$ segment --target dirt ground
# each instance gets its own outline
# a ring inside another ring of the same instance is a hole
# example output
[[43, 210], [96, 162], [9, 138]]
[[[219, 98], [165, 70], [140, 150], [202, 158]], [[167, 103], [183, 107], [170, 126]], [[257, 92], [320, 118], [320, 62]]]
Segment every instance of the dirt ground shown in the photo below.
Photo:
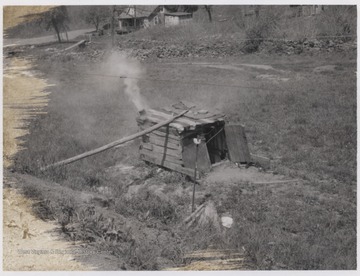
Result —
[[[78, 254], [83, 254], [85, 253], [73, 247], [70, 243], [60, 239], [57, 231], [58, 225], [52, 222], [45, 222], [38, 218], [32, 214], [32, 206], [33, 202], [22, 195], [15, 189], [11, 188], [3, 188], [3, 195], [4, 209], [3, 216], [3, 269], [6, 271], [32, 271], [65, 270], [69, 271], [92, 270], [93, 268], [84, 265], [75, 260], [74, 256]], [[5, 185], [13, 180], [6, 178]]]

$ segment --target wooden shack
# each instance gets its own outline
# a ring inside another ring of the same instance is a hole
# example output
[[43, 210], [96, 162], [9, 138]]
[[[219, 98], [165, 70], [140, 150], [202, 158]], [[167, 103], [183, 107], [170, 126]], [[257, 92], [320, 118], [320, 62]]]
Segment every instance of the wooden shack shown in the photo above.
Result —
[[244, 129], [241, 125], [233, 125], [225, 123], [225, 115], [221, 113], [202, 109], [198, 109], [195, 105], [182, 101], [169, 107], [157, 109], [149, 109], [142, 111], [137, 119], [138, 124], [141, 130], [146, 129], [158, 123], [166, 120], [186, 110], [190, 109], [185, 115], [175, 120], [168, 125], [160, 128], [148, 134], [142, 136], [140, 148], [140, 159], [186, 174], [190, 176], [194, 176], [196, 153], [196, 145], [193, 138], [202, 139], [198, 147], [197, 162], [197, 169], [200, 175], [210, 171], [213, 165], [227, 158], [234, 162], [243, 163], [250, 163], [250, 155], [246, 140]]

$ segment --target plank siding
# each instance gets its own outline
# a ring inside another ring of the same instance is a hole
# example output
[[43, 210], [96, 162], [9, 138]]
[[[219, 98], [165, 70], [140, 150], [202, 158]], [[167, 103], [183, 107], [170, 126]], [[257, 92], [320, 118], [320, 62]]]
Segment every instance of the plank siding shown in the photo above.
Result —
[[[151, 157], [158, 158], [163, 161], [165, 162], [169, 162], [180, 165], [183, 165], [183, 161], [177, 157], [172, 156], [168, 154], [165, 155], [160, 153], [156, 152], [143, 148], [141, 149], [140, 150], [140, 155], [146, 155]], [[164, 164], [163, 166], [165, 166]]]
[[173, 149], [181, 150], [180, 143], [180, 141], [173, 140], [167, 139], [167, 138], [154, 135], [151, 135], [150, 133], [149, 138], [150, 143], [160, 146], [161, 146]]
[[182, 159], [182, 155], [181, 150], [178, 149], [176, 150], [160, 146], [155, 145], [150, 143], [144, 143], [140, 146], [142, 146], [142, 148], [164, 155], [169, 155], [179, 159], [180, 160]]
[[[172, 163], [173, 162], [164, 161], [161, 159], [157, 157], [148, 155], [143, 155], [142, 158], [143, 160], [159, 165], [167, 168], [184, 174], [189, 176], [194, 177], [194, 170], [192, 169], [187, 168], [183, 167], [180, 165]], [[199, 178], [199, 172], [197, 175], [197, 178]]]
[[164, 132], [160, 131], [154, 131], [152, 132], [151, 133], [151, 134], [162, 137], [166, 137], [170, 140], [174, 140], [178, 142], [180, 141], [180, 136], [175, 135], [168, 133], [168, 134]]

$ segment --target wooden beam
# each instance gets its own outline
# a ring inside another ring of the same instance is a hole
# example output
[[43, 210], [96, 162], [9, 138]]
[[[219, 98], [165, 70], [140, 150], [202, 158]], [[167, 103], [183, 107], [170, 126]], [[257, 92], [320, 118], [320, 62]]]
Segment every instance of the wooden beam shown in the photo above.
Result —
[[265, 184], [263, 185], [269, 184], [267, 185], [276, 184], [286, 184], [295, 183], [301, 181], [298, 179], [292, 179], [290, 180], [279, 180], [275, 181], [259, 182], [252, 182], [252, 184], [260, 185], [261, 184]]
[[186, 218], [185, 218], [183, 222], [186, 224], [190, 223], [194, 218], [198, 217], [200, 212], [204, 209], [205, 205], [205, 203], [202, 204], [190, 215]]
[[135, 139], [153, 131], [167, 125], [177, 118], [182, 116], [187, 112], [190, 110], [187, 110], [163, 122], [157, 124], [147, 129], [140, 132], [123, 138], [98, 148], [81, 154], [65, 160], [58, 162], [55, 163], [41, 168], [41, 170], [45, 170], [50, 168], [69, 164], [74, 162], [110, 149], [119, 145]]
[[66, 51], [71, 49], [77, 46], [81, 46], [79, 45], [87, 43], [86, 42], [86, 40], [82, 40], [73, 45], [69, 47], [68, 47], [62, 51]]

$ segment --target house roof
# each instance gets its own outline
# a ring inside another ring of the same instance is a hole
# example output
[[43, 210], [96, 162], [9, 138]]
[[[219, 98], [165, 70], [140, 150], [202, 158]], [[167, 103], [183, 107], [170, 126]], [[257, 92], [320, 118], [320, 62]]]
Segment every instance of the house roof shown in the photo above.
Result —
[[176, 119], [171, 123], [170, 122], [170, 127], [174, 127], [180, 133], [186, 130], [194, 130], [198, 125], [212, 124], [219, 121], [224, 121], [225, 115], [219, 112], [213, 112], [206, 110], [200, 109], [195, 105], [191, 103], [184, 101], [180, 101], [180, 102], [171, 106], [158, 109], [150, 109], [146, 110], [146, 119], [153, 123], [159, 123], [165, 121], [170, 118], [186, 110], [191, 109], [181, 117]]
[[119, 19], [123, 19], [138, 18], [145, 18], [150, 16], [159, 6], [157, 5], [137, 5], [135, 6], [136, 10], [136, 17], [128, 14], [129, 12], [130, 7], [124, 12], [120, 14]]
[[191, 13], [183, 12], [172, 12], [170, 13], [163, 13], [167, 16], [183, 16], [192, 15]]

